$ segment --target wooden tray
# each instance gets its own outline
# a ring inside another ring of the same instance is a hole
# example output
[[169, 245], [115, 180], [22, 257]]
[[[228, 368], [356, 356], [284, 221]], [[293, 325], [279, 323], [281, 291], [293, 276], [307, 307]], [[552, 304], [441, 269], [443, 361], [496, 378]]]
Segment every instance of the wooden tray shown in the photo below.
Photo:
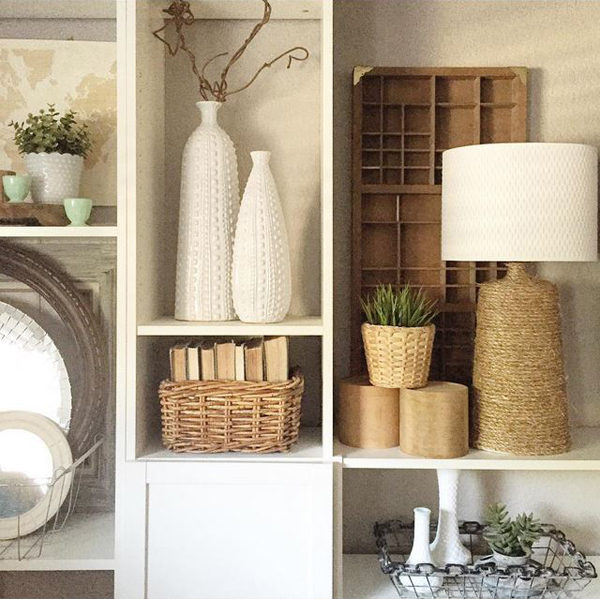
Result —
[[503, 275], [504, 265], [493, 262], [442, 262], [441, 257], [441, 198], [442, 152], [447, 149], [470, 144], [526, 141], [527, 70], [523, 68], [418, 68], [356, 67], [354, 73], [353, 144], [353, 217], [352, 318], [351, 370], [356, 374], [365, 369], [360, 330], [362, 319], [359, 298], [371, 292], [378, 283], [421, 287], [433, 298], [438, 299], [440, 309], [430, 378], [470, 384], [471, 378], [477, 285]]

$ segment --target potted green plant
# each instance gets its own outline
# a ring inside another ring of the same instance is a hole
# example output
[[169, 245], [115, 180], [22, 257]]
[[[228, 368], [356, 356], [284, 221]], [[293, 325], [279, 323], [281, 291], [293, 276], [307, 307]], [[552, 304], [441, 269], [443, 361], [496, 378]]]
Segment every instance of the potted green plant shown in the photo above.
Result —
[[14, 140], [19, 152], [25, 156], [26, 167], [32, 178], [32, 194], [34, 202], [44, 203], [61, 204], [65, 198], [78, 197], [83, 162], [91, 147], [90, 135], [86, 124], [77, 122], [75, 111], [69, 110], [62, 114], [52, 104], [48, 104], [48, 108], [40, 110], [38, 114], [30, 113], [24, 122], [12, 122], [8, 125], [14, 128]]
[[532, 514], [521, 513], [512, 521], [504, 504], [498, 503], [489, 506], [486, 513], [486, 528], [484, 532], [484, 538], [488, 542], [493, 553], [493, 558], [497, 565], [503, 567], [525, 565], [531, 556], [533, 544], [541, 538], [542, 530], [539, 520], [534, 518]]
[[422, 290], [405, 286], [399, 290], [393, 289], [391, 285], [379, 285], [373, 295], [361, 301], [365, 321], [361, 328], [370, 381], [375, 386], [390, 388], [419, 388], [425, 386], [428, 380], [435, 329], [433, 321], [437, 314], [435, 307], [436, 302], [428, 299]]

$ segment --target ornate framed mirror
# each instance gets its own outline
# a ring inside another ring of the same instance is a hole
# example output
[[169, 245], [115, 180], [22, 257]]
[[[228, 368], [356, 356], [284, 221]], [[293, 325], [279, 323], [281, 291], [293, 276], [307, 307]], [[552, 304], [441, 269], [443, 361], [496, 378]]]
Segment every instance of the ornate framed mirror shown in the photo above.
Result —
[[[72, 399], [70, 424], [68, 428], [68, 440], [75, 459], [83, 454], [92, 444], [96, 435], [102, 431], [102, 416], [107, 396], [108, 354], [106, 341], [102, 329], [88, 306], [84, 303], [75, 287], [64, 273], [47, 261], [44, 256], [33, 250], [22, 248], [9, 242], [0, 242], [0, 272], [30, 287], [49, 303], [71, 333], [84, 366], [82, 376], [81, 392]], [[15, 409], [12, 405], [3, 409]]]

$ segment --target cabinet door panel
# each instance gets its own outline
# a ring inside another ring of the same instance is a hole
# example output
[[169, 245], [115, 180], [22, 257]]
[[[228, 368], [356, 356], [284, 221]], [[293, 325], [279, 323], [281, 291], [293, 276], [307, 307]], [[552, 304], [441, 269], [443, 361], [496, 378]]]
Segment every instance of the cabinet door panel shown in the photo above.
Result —
[[281, 464], [186, 464], [184, 469], [168, 473], [163, 481], [158, 473], [149, 473], [148, 586], [148, 599], [296, 599], [325, 598], [331, 596], [331, 496], [332, 474], [330, 465]]

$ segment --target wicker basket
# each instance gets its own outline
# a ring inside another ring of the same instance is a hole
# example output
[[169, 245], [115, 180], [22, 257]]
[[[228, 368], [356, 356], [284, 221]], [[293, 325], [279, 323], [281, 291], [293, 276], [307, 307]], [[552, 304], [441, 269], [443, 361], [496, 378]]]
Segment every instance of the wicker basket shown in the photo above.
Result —
[[162, 436], [165, 447], [176, 452], [208, 453], [231, 452], [265, 453], [276, 452], [287, 452], [298, 439], [304, 378], [296, 372], [289, 380], [283, 383], [259, 383], [244, 381], [188, 381], [182, 382], [162, 381], [159, 391], [162, 415]]
[[429, 374], [435, 329], [435, 325], [429, 325], [425, 327], [403, 327], [372, 325], [365, 322], [362, 326], [362, 334], [370, 381], [373, 386], [389, 388], [420, 388], [427, 384]]

